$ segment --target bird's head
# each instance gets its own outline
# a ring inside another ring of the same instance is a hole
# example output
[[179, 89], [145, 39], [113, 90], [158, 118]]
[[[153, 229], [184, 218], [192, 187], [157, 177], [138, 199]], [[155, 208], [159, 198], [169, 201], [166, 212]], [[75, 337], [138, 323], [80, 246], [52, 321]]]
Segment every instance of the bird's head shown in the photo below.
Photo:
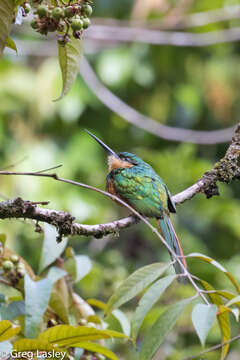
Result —
[[139, 164], [142, 160], [134, 154], [126, 152], [122, 152], [118, 153], [115, 152], [107, 145], [93, 134], [87, 130], [85, 131], [96, 140], [108, 153], [108, 159], [109, 171], [112, 171], [113, 169], [120, 168], [130, 168]]

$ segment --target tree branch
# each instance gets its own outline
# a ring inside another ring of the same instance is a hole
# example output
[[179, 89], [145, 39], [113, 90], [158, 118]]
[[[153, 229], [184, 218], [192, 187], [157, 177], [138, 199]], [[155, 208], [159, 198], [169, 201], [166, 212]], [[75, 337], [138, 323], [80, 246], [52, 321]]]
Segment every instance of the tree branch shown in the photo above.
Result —
[[[228, 142], [233, 135], [234, 127], [230, 127], [219, 130], [213, 130], [207, 131], [195, 130], [166, 126], [151, 118], [142, 114], [124, 102], [113, 93], [100, 82], [87, 60], [83, 58], [80, 70], [80, 73], [87, 85], [102, 103], [111, 110], [128, 122], [154, 135], [167, 140], [176, 141], [187, 142], [199, 144], [214, 144]], [[49, 42], [40, 46], [38, 42], [32, 41], [25, 42], [18, 40], [16, 45], [20, 48], [19, 55], [21, 55], [21, 49], [22, 51], [22, 55], [41, 56], [47, 56], [48, 53], [55, 55], [53, 43]]]
[[195, 47], [201, 47], [221, 43], [238, 41], [240, 38], [240, 28], [236, 27], [228, 29], [213, 31], [202, 33], [195, 33], [175, 31], [168, 31], [144, 28], [136, 27], [97, 25], [92, 26], [86, 31], [85, 38], [100, 42], [100, 41], [105, 42], [135, 42], [146, 43], [154, 45], [165, 45]]
[[[168, 250], [175, 261], [181, 266], [184, 271], [184, 275], [193, 286], [206, 304], [210, 304], [195, 282], [193, 277], [184, 266], [181, 260], [154, 226], [143, 216], [128, 204], [116, 196], [104, 191], [89, 185], [59, 177], [56, 173], [47, 173], [43, 170], [38, 172], [18, 172], [0, 171], [0, 175], [21, 175], [45, 177], [51, 178], [55, 180], [78, 186], [98, 192], [121, 204], [131, 211], [134, 216], [107, 224], [96, 225], [97, 234], [93, 235], [98, 237], [106, 235], [106, 233], [115, 232], [117, 227], [123, 228], [131, 225], [137, 221], [134, 217], [144, 222], [161, 241]], [[211, 171], [205, 173], [201, 179], [194, 185], [178, 195], [178, 202], [182, 202], [193, 197], [197, 193], [201, 191], [209, 198], [214, 195], [218, 195], [217, 181], [229, 183], [232, 180], [240, 178], [240, 169], [238, 166], [238, 160], [240, 152], [240, 122], [236, 129], [235, 134], [229, 147], [225, 155], [214, 167]], [[70, 214], [53, 210], [44, 210], [37, 207], [35, 203], [18, 198], [15, 200], [0, 203], [0, 218], [19, 217], [34, 219], [38, 221], [45, 221], [55, 226], [58, 230], [59, 235], [56, 241], [61, 241], [63, 235], [74, 234], [74, 227], [78, 232], [83, 226], [86, 236], [90, 233], [86, 230], [93, 229], [91, 225], [82, 225], [73, 223], [74, 218]], [[42, 202], [44, 205], [46, 202]]]
[[162, 138], [168, 140], [187, 142], [201, 144], [213, 144], [227, 142], [231, 139], [234, 131], [234, 127], [226, 128], [221, 130], [203, 131], [172, 127], [164, 125], [142, 114], [124, 102], [114, 94], [100, 82], [90, 65], [84, 57], [83, 57], [80, 68], [80, 73], [87, 85], [103, 104], [105, 104], [109, 109], [117, 114], [128, 122], [154, 135]]
[[[34, 220], [48, 223], [56, 227], [59, 233], [59, 237], [70, 235], [75, 235], [94, 236], [97, 238], [113, 233], [117, 233], [121, 230], [135, 224], [139, 221], [137, 217], [131, 216], [118, 220], [104, 224], [90, 225], [81, 224], [74, 222], [75, 218], [70, 213], [42, 208], [38, 206], [38, 202], [25, 201], [18, 197], [17, 199], [0, 202], [0, 219], [13, 218], [21, 218]], [[177, 205], [189, 200], [198, 193], [203, 193], [208, 198], [219, 194], [217, 183], [222, 182], [228, 183], [233, 180], [240, 179], [240, 169], [238, 166], [238, 160], [240, 153], [240, 122], [236, 128], [234, 136], [231, 143], [228, 148], [224, 157], [214, 165], [213, 169], [207, 172], [195, 184], [172, 197]], [[26, 175], [48, 177], [71, 184], [79, 186], [106, 194], [101, 190], [88, 185], [65, 179], [60, 178], [55, 174], [51, 174], [40, 172], [28, 173], [30, 172], [22, 173], [16, 172], [0, 171], [0, 175]], [[48, 202], [41, 202], [40, 205], [46, 205]]]
[[[240, 334], [237, 335], [229, 340], [217, 345], [211, 347], [193, 356], [188, 357], [182, 360], [195, 360], [199, 357], [209, 352], [215, 351], [224, 347], [224, 346], [233, 342], [240, 339]], [[201, 360], [200, 358], [199, 360]]]
[[240, 5], [234, 5], [221, 8], [200, 12], [189, 14], [181, 14], [175, 17], [174, 21], [168, 22], [163, 21], [158, 18], [149, 20], [147, 19], [142, 20], [134, 19], [126, 20], [110, 18], [93, 17], [93, 21], [94, 25], [120, 26], [131, 27], [135, 27], [149, 29], [166, 29], [170, 30], [177, 29], [183, 29], [203, 26], [214, 23], [223, 22], [235, 19], [239, 19], [240, 13]]
[[[13, 172], [1, 171], [0, 174], [3, 175], [21, 175], [45, 177], [51, 178], [57, 181], [63, 182], [81, 187], [98, 192], [116, 202], [122, 205], [132, 212], [132, 214], [147, 225], [152, 231], [160, 240], [168, 250], [175, 262], [177, 262], [184, 271], [183, 276], [186, 277], [196, 290], [199, 295], [208, 306], [209, 303], [205, 296], [201, 291], [198, 286], [195, 282], [192, 276], [187, 269], [180, 258], [171, 247], [159, 232], [156, 227], [151, 224], [147, 218], [146, 218], [135, 209], [117, 196], [102, 190], [86, 184], [66, 179], [60, 177], [55, 173], [49, 173], [47, 174], [42, 171], [37, 173], [35, 172], [32, 173], [28, 172]], [[64, 227], [58, 228], [59, 234], [56, 240], [59, 242], [61, 241], [64, 234]], [[23, 200], [18, 198], [18, 201], [20, 202]]]
[[36, 220], [38, 222], [45, 222], [56, 227], [61, 235], [76, 235], [93, 236], [97, 238], [113, 233], [118, 233], [121, 229], [126, 228], [138, 222], [135, 217], [131, 216], [118, 220], [103, 224], [89, 225], [81, 224], [74, 222], [75, 218], [71, 214], [67, 212], [41, 208], [42, 207], [37, 206], [37, 203], [21, 199], [22, 198], [16, 198], [15, 200], [11, 200], [0, 202], [0, 219], [15, 218], [19, 218]]

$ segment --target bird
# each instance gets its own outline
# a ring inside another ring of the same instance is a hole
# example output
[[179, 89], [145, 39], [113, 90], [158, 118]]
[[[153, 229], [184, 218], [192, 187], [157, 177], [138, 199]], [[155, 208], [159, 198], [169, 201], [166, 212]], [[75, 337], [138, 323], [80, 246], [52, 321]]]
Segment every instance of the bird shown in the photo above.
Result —
[[[170, 219], [170, 213], [176, 213], [176, 206], [167, 187], [161, 178], [149, 164], [133, 153], [125, 152], [121, 152], [117, 153], [96, 136], [88, 130], [85, 131], [98, 142], [108, 153], [108, 164], [109, 172], [106, 178], [106, 190], [111, 194], [116, 196], [131, 206], [144, 217], [151, 218], [155, 218], [161, 233], [170, 247], [179, 258], [185, 268], [183, 268], [176, 260], [173, 264], [176, 274], [185, 274], [185, 270], [187, 266], [183, 251], [180, 242]], [[186, 282], [186, 277], [179, 277], [180, 282]], [[170, 254], [172, 260], [174, 260], [171, 253]]]

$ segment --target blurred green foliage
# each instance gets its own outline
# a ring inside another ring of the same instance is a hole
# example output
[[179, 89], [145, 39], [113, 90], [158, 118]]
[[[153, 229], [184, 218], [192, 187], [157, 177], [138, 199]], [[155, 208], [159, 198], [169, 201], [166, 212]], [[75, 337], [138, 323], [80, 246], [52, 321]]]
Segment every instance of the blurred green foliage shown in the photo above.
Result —
[[[16, 166], [17, 170], [37, 170], [60, 164], [64, 165], [58, 172], [61, 176], [103, 188], [107, 172], [106, 155], [102, 150], [82, 129], [87, 128], [101, 138], [116, 151], [129, 151], [137, 154], [152, 165], [165, 181], [173, 195], [192, 184], [220, 158], [224, 155], [227, 145], [202, 145], [178, 143], [165, 141], [129, 124], [100, 103], [79, 76], [69, 95], [59, 102], [51, 102], [58, 96], [61, 85], [59, 68], [56, 58], [17, 56], [9, 54], [0, 63], [0, 159], [1, 169], [26, 157], [24, 161]], [[240, 64], [239, 44], [235, 42], [199, 48], [183, 48], [167, 46], [152, 46], [141, 44], [118, 45], [107, 49], [100, 49], [89, 55], [89, 59], [96, 70], [99, 78], [121, 98], [135, 108], [162, 123], [173, 126], [204, 130], [219, 129], [233, 125], [239, 120], [240, 92]], [[203, 195], [199, 195], [179, 206], [177, 214], [173, 220], [185, 253], [200, 252], [212, 257], [224, 265], [235, 277], [239, 279], [240, 243], [240, 222], [239, 183], [220, 185], [221, 196], [206, 200]], [[106, 301], [123, 279], [139, 267], [157, 261], [167, 261], [169, 254], [143, 223], [123, 231], [117, 236], [109, 236], [103, 239], [94, 239], [83, 237], [70, 238], [69, 242], [78, 254], [88, 254], [93, 261], [92, 271], [77, 286], [77, 291], [85, 298], [93, 297]], [[96, 224], [114, 220], [125, 215], [126, 211], [97, 193], [53, 181], [49, 179], [1, 176], [1, 199], [20, 197], [34, 201], [50, 201], [50, 208], [69, 211], [82, 223]], [[1, 222], [1, 232], [6, 233], [8, 246], [24, 257], [36, 271], [39, 260], [42, 236], [34, 232], [34, 226], [30, 221], [6, 220]], [[201, 350], [197, 336], [192, 327], [190, 316], [182, 317], [177, 326], [164, 343], [156, 359], [178, 360]], [[116, 2], [104, 0], [96, 2], [94, 16], [129, 19], [134, 1]], [[216, 287], [232, 289], [229, 281], [212, 266], [190, 258], [189, 270], [199, 277], [205, 279]], [[191, 286], [170, 288], [144, 322], [142, 330], [143, 337], [164, 305], [193, 294]], [[203, 1], [193, 1], [189, 12], [204, 11], [239, 3], [225, 0]], [[136, 355], [129, 347], [121, 343], [116, 347], [121, 359], [135, 359]], [[232, 22], [225, 22], [192, 29], [197, 32], [229, 28]], [[208, 337], [208, 345], [216, 344], [221, 338], [215, 326]], [[164, 14], [159, 11], [149, 9], [149, 17], [162, 18]], [[233, 359], [240, 349], [238, 344], [233, 344], [229, 359]], [[132, 302], [124, 308], [129, 317], [137, 302]], [[213, 360], [219, 359], [219, 353], [210, 353], [203, 358]], [[172, 7], [177, 1], [168, 1]], [[25, 38], [24, 31], [20, 37]]]

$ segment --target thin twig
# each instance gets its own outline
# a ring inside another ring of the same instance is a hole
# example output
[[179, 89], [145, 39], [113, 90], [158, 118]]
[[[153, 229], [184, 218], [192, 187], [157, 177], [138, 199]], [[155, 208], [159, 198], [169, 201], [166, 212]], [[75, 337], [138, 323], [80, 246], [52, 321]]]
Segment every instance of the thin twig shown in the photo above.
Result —
[[203, 351], [193, 356], [188, 357], [183, 359], [184, 360], [195, 360], [199, 357], [209, 352], [211, 352], [219, 349], [224, 347], [226, 345], [230, 344], [230, 343], [239, 339], [240, 339], [240, 334], [237, 335], [229, 340], [217, 345], [210, 347], [210, 348]]
[[107, 42], [107, 41], [115, 43], [120, 42], [135, 42], [146, 43], [154, 45], [169, 45], [181, 47], [201, 47], [218, 44], [219, 43], [234, 42], [240, 40], [240, 28], [236, 27], [228, 29], [213, 31], [202, 33], [195, 33], [175, 31], [169, 31], [149, 29], [138, 27], [110, 26], [104, 25], [97, 25], [89, 27], [85, 34], [85, 38], [100, 42]]
[[122, 20], [111, 18], [101, 18], [93, 17], [93, 25], [115, 26], [134, 27], [149, 29], [166, 29], [170, 30], [177, 29], [184, 29], [188, 28], [204, 26], [209, 24], [227, 21], [234, 19], [239, 19], [240, 15], [240, 5], [234, 5], [217, 9], [195, 13], [189, 14], [183, 14], [182, 16], [178, 16], [178, 20], [174, 23], [168, 23], [162, 22], [159, 18], [148, 20], [137, 20], [139, 19]]
[[[200, 191], [205, 193], [207, 197], [209, 197], [218, 194], [217, 181], [220, 181], [229, 183], [231, 180], [240, 178], [240, 170], [238, 166], [238, 160], [240, 152], [240, 124], [238, 124], [232, 141], [224, 157], [217, 163], [215, 165], [213, 169], [204, 174], [202, 178], [194, 185], [188, 189], [185, 190], [186, 194], [183, 192], [176, 196], [179, 203], [191, 198]], [[74, 218], [70, 214], [61, 212], [60, 217], [58, 212], [51, 210], [45, 210], [44, 217], [34, 203], [26, 202], [19, 198], [12, 202], [10, 207], [9, 201], [1, 203], [0, 210], [0, 218], [6, 218], [14, 216], [34, 219], [47, 222], [52, 223], [59, 229], [59, 239], [66, 234], [72, 234], [73, 222]], [[67, 179], [61, 178], [55, 173], [45, 173], [46, 169], [39, 172], [18, 172], [0, 171], [0, 175], [26, 175], [52, 178], [59, 181], [78, 186], [98, 192], [120, 203], [130, 210], [137, 218], [142, 220], [156, 235], [164, 244], [175, 259], [185, 271], [185, 273], [189, 280], [207, 304], [208, 302], [203, 293], [198, 287], [194, 280], [194, 276], [189, 273], [184, 267], [180, 259], [174, 252], [155, 228], [141, 215], [133, 208], [117, 197], [95, 187]], [[129, 218], [123, 219], [126, 223], [123, 227], [127, 224], [128, 226], [136, 222], [133, 217]], [[116, 226], [110, 223], [107, 232], [116, 230]], [[107, 231], [97, 228], [100, 234], [105, 235]], [[5, 204], [5, 209], [1, 212], [1, 205], [3, 208]], [[83, 226], [79, 224], [78, 226]]]
[[[204, 131], [196, 130], [192, 130], [181, 128], [166, 126], [142, 114], [122, 101], [99, 81], [89, 64], [83, 58], [80, 70], [81, 75], [86, 82], [88, 86], [100, 100], [104, 104], [111, 110], [113, 111], [128, 122], [152, 134], [167, 140], [187, 142], [201, 144], [212, 144], [223, 143], [229, 141], [234, 131], [234, 127], [230, 127], [219, 130]], [[21, 48], [23, 49], [22, 53], [26, 55], [41, 56], [46, 56], [52, 53], [54, 47], [49, 43], [39, 46], [38, 42], [31, 42], [31, 45], [28, 47], [27, 43], [19, 40], [17, 43], [20, 49], [19, 53], [21, 56]], [[240, 37], [240, 29], [239, 31], [239, 39]]]
[[42, 174], [48, 171], [56, 169], [62, 167], [62, 164], [56, 166], [44, 169], [39, 171], [31, 172], [12, 172], [1, 170], [0, 171], [0, 175], [21, 175], [38, 176], [47, 176], [50, 174]]
[[0, 172], [2, 170], [4, 170], [15, 167], [26, 160], [27, 158], [27, 156], [25, 156], [25, 157], [18, 161], [12, 164], [8, 165], [5, 167], [1, 169], [0, 168]]
[[[33, 172], [35, 173], [25, 172], [18, 173], [16, 172], [0, 172], [0, 174], [5, 175], [22, 175], [33, 176], [46, 177], [51, 178], [58, 181], [92, 190], [110, 198], [111, 199], [119, 203], [130, 210], [134, 215], [144, 222], [161, 241], [165, 246], [168, 250], [171, 255], [179, 264], [184, 271], [185, 275], [196, 290], [205, 303], [209, 305], [209, 303], [207, 299], [201, 291], [193, 279], [188, 271], [183, 264], [181, 260], [176, 254], [175, 252], [168, 244], [155, 227], [151, 225], [151, 224], [145, 217], [140, 214], [132, 207], [116, 196], [111, 194], [107, 192], [89, 185], [71, 180], [58, 177], [57, 173], [51, 173], [49, 174]], [[61, 236], [63, 234], [60, 234], [60, 238]]]
[[[17, 199], [0, 202], [0, 218], [28, 218], [33, 220], [46, 222], [57, 227], [61, 235], [81, 235], [90, 236], [92, 235], [98, 238], [113, 233], [118, 233], [120, 230], [136, 224], [137, 218], [133, 216], [103, 224], [89, 225], [74, 223], [74, 217], [70, 214], [65, 212], [41, 208], [36, 206], [35, 202], [23, 200], [19, 198]], [[214, 195], [218, 194], [217, 182], [220, 181], [229, 183], [231, 180], [240, 178], [240, 171], [238, 165], [238, 158], [240, 151], [240, 125], [238, 125], [231, 143], [224, 157], [214, 165], [213, 169], [207, 172], [193, 185], [181, 192], [173, 196], [174, 202], [178, 205], [190, 199], [198, 193], [204, 193], [208, 198]], [[0, 171], [0, 175], [26, 175], [39, 176], [39, 172], [31, 173], [22, 173], [16, 172]], [[45, 173], [40, 176], [50, 176]]]

